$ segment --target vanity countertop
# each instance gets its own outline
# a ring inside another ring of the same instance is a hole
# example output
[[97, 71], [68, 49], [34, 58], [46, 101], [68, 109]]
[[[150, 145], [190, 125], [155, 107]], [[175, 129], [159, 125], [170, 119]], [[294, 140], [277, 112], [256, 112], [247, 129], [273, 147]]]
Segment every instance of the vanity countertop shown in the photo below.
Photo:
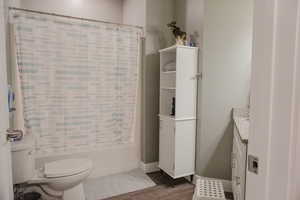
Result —
[[249, 119], [249, 113], [248, 109], [234, 109], [233, 112], [233, 117], [234, 123], [237, 128], [239, 134], [242, 141], [242, 142], [247, 143], [248, 143], [249, 131], [250, 122]]

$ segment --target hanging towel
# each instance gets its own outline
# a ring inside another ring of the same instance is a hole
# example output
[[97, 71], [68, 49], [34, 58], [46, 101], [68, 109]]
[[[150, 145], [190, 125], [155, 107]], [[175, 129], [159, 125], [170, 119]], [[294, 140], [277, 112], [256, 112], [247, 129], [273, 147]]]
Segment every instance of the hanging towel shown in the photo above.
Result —
[[11, 41], [10, 39], [11, 45], [11, 68], [12, 84], [12, 88], [14, 92], [15, 96], [14, 106], [15, 110], [13, 116], [13, 129], [22, 130], [24, 134], [26, 134], [25, 129], [24, 121], [23, 104], [21, 88], [21, 84], [20, 75], [17, 64], [16, 54], [14, 37], [13, 29], [11, 27]]
[[167, 71], [176, 71], [176, 61], [172, 61], [168, 63], [164, 66], [166, 72]]

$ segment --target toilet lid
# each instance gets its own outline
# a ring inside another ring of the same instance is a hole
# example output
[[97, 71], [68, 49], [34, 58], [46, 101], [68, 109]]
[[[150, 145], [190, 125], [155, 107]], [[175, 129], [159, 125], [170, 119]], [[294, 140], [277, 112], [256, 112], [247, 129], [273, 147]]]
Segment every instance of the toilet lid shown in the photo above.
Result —
[[46, 163], [45, 166], [44, 173], [46, 177], [51, 178], [59, 177], [68, 176], [74, 175], [88, 170], [92, 168], [92, 163], [90, 160], [84, 159], [64, 159], [66, 160], [61, 160], [53, 162]]

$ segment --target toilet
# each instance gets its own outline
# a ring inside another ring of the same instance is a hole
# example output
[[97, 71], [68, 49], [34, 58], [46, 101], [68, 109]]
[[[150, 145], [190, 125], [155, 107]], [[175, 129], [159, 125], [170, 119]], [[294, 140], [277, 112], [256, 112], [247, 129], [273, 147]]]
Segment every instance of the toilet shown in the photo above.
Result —
[[85, 159], [69, 159], [59, 160], [51, 162], [45, 163], [41, 168], [37, 169], [35, 167], [35, 159], [33, 138], [29, 136], [25, 136], [21, 141], [13, 142], [12, 145], [12, 157], [13, 179], [14, 184], [26, 183], [30, 185], [38, 185], [47, 195], [51, 196], [60, 197], [64, 200], [86, 200], [84, 193], [82, 184], [83, 180], [87, 178], [91, 172], [93, 167], [91, 160]]

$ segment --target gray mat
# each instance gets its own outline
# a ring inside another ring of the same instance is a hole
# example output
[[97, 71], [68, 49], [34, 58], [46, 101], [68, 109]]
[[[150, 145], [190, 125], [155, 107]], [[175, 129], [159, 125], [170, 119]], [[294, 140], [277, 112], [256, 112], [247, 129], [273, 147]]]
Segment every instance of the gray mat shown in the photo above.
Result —
[[123, 194], [155, 186], [156, 185], [146, 174], [145, 175], [141, 169], [137, 169], [129, 172], [113, 175], [108, 176], [95, 179], [89, 179], [85, 181], [83, 185], [85, 193], [87, 200], [98, 200]]

